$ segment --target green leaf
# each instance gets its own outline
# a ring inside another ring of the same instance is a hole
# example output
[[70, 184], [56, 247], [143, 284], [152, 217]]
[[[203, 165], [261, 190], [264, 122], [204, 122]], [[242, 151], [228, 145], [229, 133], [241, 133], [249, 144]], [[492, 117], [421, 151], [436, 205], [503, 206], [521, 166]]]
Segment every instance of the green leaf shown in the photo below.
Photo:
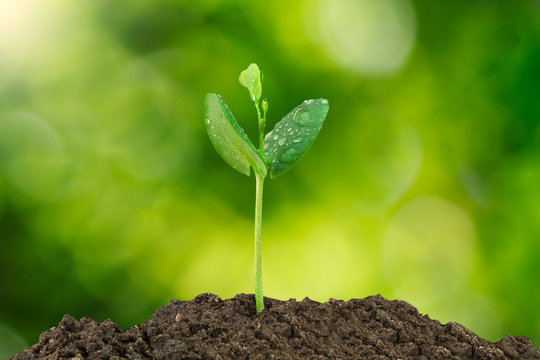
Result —
[[262, 79], [261, 72], [257, 64], [251, 63], [247, 69], [242, 71], [239, 77], [239, 81], [242, 85], [248, 89], [252, 100], [257, 103], [259, 102], [261, 96], [262, 90]]
[[250, 165], [256, 173], [264, 177], [267, 173], [267, 169], [261, 156], [249, 139], [244, 131], [239, 125], [221, 97], [218, 94], [208, 93], [205, 99], [205, 123], [208, 134], [212, 143], [216, 150], [228, 164], [236, 170], [248, 176], [250, 175]]
[[328, 99], [313, 99], [305, 101], [290, 112], [277, 123], [272, 131], [265, 136], [264, 143], [264, 159], [270, 171], [271, 178], [274, 178], [286, 171], [298, 161], [309, 148], [317, 136], [322, 126], [329, 109]]

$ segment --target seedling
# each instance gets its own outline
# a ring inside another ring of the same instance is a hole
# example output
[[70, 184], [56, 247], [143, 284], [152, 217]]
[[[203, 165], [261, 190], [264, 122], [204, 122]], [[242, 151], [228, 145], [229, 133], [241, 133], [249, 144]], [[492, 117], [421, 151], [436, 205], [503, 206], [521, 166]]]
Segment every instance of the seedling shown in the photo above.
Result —
[[256, 108], [259, 132], [259, 150], [254, 146], [244, 131], [237, 122], [220, 95], [212, 93], [207, 94], [205, 100], [205, 122], [207, 131], [211, 141], [216, 150], [228, 164], [236, 170], [248, 176], [252, 167], [256, 178], [255, 223], [255, 289], [256, 309], [258, 314], [264, 307], [262, 289], [261, 239], [263, 187], [265, 177], [269, 174], [270, 178], [274, 178], [290, 169], [303, 155], [309, 148], [319, 133], [329, 109], [328, 100], [322, 98], [306, 100], [293, 109], [276, 124], [273, 130], [264, 135], [268, 102], [265, 98], [261, 103], [262, 88], [262, 74], [256, 64], [251, 64], [246, 70], [242, 71], [239, 77], [240, 83], [247, 88]]

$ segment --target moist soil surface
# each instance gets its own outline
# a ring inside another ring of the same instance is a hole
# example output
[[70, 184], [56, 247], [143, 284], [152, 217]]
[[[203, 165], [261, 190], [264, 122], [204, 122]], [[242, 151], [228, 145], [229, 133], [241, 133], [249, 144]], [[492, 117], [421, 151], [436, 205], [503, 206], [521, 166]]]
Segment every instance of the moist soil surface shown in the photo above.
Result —
[[31, 359], [252, 359], [364, 359], [375, 360], [420, 359], [424, 360], [479, 359], [504, 359], [527, 360], [540, 359], [540, 349], [533, 346], [527, 337], [506, 335], [500, 342], [492, 343], [479, 337], [461, 325], [453, 322], [444, 325], [421, 314], [412, 305], [398, 300], [390, 301], [378, 295], [349, 301], [332, 300], [321, 304], [309, 299], [281, 301], [265, 297], [265, 310], [256, 315], [254, 295], [240, 294], [226, 301], [213, 294], [202, 294], [190, 301], [172, 300], [169, 304], [158, 309], [146, 323], [124, 330], [109, 320], [98, 322], [86, 317], [79, 321], [66, 314], [58, 325], [41, 334], [38, 343], [11, 358], [16, 360]]

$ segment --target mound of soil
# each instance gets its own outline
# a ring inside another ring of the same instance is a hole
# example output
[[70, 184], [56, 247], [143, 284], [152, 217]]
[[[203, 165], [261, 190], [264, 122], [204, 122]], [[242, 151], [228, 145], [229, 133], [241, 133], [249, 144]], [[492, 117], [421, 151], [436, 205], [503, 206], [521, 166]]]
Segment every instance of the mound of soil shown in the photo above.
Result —
[[203, 294], [190, 301], [172, 300], [170, 304], [158, 309], [148, 321], [124, 331], [117, 325], [109, 320], [100, 323], [86, 317], [79, 321], [66, 314], [58, 326], [42, 333], [37, 344], [11, 358], [16, 360], [39, 359], [233, 359], [366, 359], [373, 360], [402, 359], [443, 360], [460, 359], [502, 359], [529, 360], [540, 359], [540, 351], [525, 337], [505, 336], [500, 342], [492, 343], [481, 338], [457, 323], [442, 324], [426, 315], [420, 315], [416, 308], [403, 301], [389, 301], [378, 295], [362, 299], [352, 299], [347, 302], [333, 299], [323, 304], [308, 299], [281, 301], [265, 297], [265, 310], [257, 315], [253, 295], [240, 294], [226, 301], [213, 294]]

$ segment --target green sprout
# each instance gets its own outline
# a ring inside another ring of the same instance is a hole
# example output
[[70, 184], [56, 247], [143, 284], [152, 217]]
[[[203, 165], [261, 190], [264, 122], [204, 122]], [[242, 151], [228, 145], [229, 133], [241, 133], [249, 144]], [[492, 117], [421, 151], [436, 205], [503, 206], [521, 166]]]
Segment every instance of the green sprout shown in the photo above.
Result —
[[264, 307], [262, 289], [261, 241], [263, 186], [265, 177], [269, 174], [270, 178], [274, 178], [291, 168], [303, 155], [309, 148], [319, 133], [329, 109], [328, 100], [322, 98], [306, 100], [293, 109], [276, 124], [273, 130], [264, 135], [268, 102], [265, 98], [261, 103], [262, 88], [262, 74], [257, 64], [251, 64], [246, 70], [242, 71], [239, 77], [240, 83], [247, 88], [257, 111], [259, 134], [259, 150], [254, 146], [219, 94], [207, 93], [205, 100], [205, 124], [210, 139], [216, 150], [228, 164], [236, 170], [248, 176], [252, 167], [254, 172], [256, 179], [255, 221], [255, 289], [256, 309], [258, 314]]

